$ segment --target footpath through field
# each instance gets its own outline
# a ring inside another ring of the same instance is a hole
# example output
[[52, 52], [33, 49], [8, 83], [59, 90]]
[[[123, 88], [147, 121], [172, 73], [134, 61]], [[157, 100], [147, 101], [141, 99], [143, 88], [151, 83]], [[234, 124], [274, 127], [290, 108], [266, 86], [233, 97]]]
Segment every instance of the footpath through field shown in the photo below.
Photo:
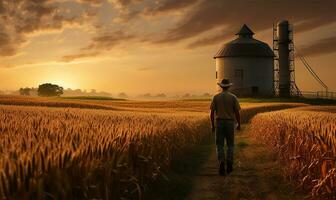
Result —
[[227, 176], [218, 176], [218, 165], [216, 157], [215, 146], [213, 145], [212, 151], [208, 161], [202, 166], [193, 179], [193, 187], [187, 199], [190, 200], [233, 200], [240, 199], [238, 200], [249, 199], [247, 200], [260, 199], [271, 200], [284, 199], [288, 200], [293, 199], [303, 199], [303, 197], [296, 194], [289, 184], [286, 184], [281, 175], [281, 170], [276, 161], [276, 156], [267, 149], [264, 145], [260, 144], [254, 139], [249, 136], [248, 129], [245, 125], [242, 131], [236, 132], [235, 161], [235, 165], [234, 172]]

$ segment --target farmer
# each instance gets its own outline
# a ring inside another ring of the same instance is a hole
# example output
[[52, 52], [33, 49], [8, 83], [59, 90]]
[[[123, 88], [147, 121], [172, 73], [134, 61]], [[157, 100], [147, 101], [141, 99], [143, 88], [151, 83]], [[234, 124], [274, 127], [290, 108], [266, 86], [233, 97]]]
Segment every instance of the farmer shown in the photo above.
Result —
[[222, 91], [214, 96], [212, 100], [210, 109], [211, 109], [210, 119], [211, 119], [212, 132], [215, 132], [217, 152], [217, 155], [219, 163], [219, 174], [223, 176], [225, 173], [225, 163], [224, 144], [224, 140], [226, 140], [227, 147], [226, 160], [226, 173], [229, 174], [233, 171], [233, 160], [234, 140], [235, 118], [238, 124], [237, 130], [241, 130], [240, 111], [240, 106], [237, 97], [233, 94], [229, 92], [229, 88], [233, 85], [228, 79], [223, 79], [221, 83], [217, 83], [222, 89]]

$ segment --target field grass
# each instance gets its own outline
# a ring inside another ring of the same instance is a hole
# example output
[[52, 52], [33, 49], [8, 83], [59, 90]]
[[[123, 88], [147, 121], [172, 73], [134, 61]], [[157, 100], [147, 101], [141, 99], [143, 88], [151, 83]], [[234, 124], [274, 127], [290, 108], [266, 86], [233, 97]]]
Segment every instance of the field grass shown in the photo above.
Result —
[[96, 100], [100, 101], [103, 100], [107, 101], [105, 100], [116, 101], [123, 101], [127, 99], [117, 98], [110, 97], [104, 96], [67, 96], [69, 97], [65, 96], [59, 97], [62, 99], [67, 99], [84, 100]]
[[322, 99], [304, 98], [241, 98], [240, 101], [241, 102], [257, 103], [270, 102], [276, 102], [299, 103], [303, 103], [313, 105], [336, 105], [336, 100], [328, 99]]
[[283, 166], [283, 172], [290, 182], [294, 182], [303, 189], [311, 191], [312, 198], [336, 198], [336, 117], [335, 113], [336, 107], [320, 107], [308, 107], [262, 114], [257, 115], [252, 121], [252, 129], [256, 138], [264, 143], [279, 154], [279, 158]]
[[92, 101], [71, 100], [58, 98], [36, 97], [13, 96], [4, 95], [0, 95], [0, 105], [9, 105], [28, 106], [32, 106], [51, 107], [72, 108], [80, 108], [95, 109], [116, 110], [116, 108], [102, 104], [92, 103]]
[[294, 110], [308, 111], [323, 112], [332, 113], [336, 113], [336, 106], [307, 106], [303, 107], [297, 108]]
[[[277, 103], [303, 103], [313, 105], [336, 105], [336, 100], [334, 99], [323, 99], [305, 98], [239, 98], [240, 102], [243, 103], [268, 103], [272, 102]], [[179, 101], [196, 101], [202, 102], [211, 101], [211, 98], [203, 98], [199, 99], [183, 99]]]
[[[151, 113], [159, 113], [192, 112], [199, 112], [208, 113], [210, 108], [210, 101], [195, 101], [191, 100], [185, 101], [178, 101], [174, 100], [164, 101], [135, 101], [129, 100], [125, 101], [115, 100], [102, 100], [80, 99], [65, 99], [56, 97], [52, 98], [38, 97], [12, 96], [0, 95], [0, 105], [34, 106], [43, 107], [50, 107], [73, 108], [98, 109], [106, 110], [127, 111], [131, 111]], [[304, 105], [306, 104], [291, 102], [293, 103], [283, 102], [249, 102], [243, 100], [241, 103], [242, 106], [246, 108], [251, 107], [273, 107], [273, 105], [279, 106], [280, 105], [293, 105], [295, 106], [300, 105]]]
[[208, 159], [209, 157], [213, 146], [211, 137], [211, 140], [205, 140], [200, 144], [190, 149], [185, 151], [181, 156], [172, 161], [169, 171], [165, 172], [165, 176], [159, 177], [158, 180], [149, 185], [149, 189], [144, 195], [144, 199], [153, 200], [162, 200], [181, 199], [185, 199], [192, 190], [193, 188], [193, 183], [195, 175], [202, 166]]

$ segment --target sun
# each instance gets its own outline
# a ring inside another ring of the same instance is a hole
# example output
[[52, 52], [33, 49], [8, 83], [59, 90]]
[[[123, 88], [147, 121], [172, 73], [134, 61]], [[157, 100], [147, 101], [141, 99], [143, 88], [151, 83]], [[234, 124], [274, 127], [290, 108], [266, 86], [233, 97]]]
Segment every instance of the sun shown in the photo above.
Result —
[[57, 76], [49, 77], [45, 78], [42, 82], [44, 83], [48, 83], [57, 84], [59, 86], [63, 87], [65, 89], [71, 88], [72, 89], [78, 89], [79, 87], [78, 82], [73, 77], [64, 75], [62, 76]]
[[54, 84], [56, 84], [64, 88], [65, 89], [69, 88], [73, 89], [77, 89], [78, 88], [76, 84], [77, 83], [66, 81], [68, 80], [58, 80], [54, 81]]

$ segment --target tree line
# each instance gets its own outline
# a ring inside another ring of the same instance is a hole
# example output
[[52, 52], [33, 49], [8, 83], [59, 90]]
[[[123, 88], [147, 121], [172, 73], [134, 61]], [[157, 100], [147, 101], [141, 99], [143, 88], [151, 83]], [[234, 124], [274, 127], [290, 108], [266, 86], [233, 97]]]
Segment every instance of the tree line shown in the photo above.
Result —
[[[54, 84], [49, 83], [45, 83], [38, 86], [38, 88], [28, 88], [30, 87], [20, 88], [19, 91], [18, 91], [20, 95], [29, 96], [41, 96], [48, 97], [64, 95], [67, 96], [111, 96], [111, 94], [106, 92], [100, 91], [102, 92], [98, 92], [94, 89], [88, 92], [89, 91], [78, 89], [74, 89], [74, 90], [69, 88], [65, 90], [61, 86]], [[134, 98], [149, 99], [155, 99], [176, 98], [191, 99], [206, 98], [210, 98], [213, 96], [209, 93], [206, 93], [199, 95], [192, 94], [186, 93], [182, 95], [168, 96], [166, 94], [162, 93], [156, 94], [146, 93], [144, 94], [138, 95], [138, 96]], [[129, 98], [129, 97], [126, 93], [122, 92], [117, 95], [119, 99], [120, 98], [125, 99]]]
[[38, 88], [27, 88], [29, 87], [24, 88], [20, 88], [19, 91], [20, 95], [28, 96], [32, 94], [32, 93], [36, 93], [39, 96], [50, 97], [55, 96], [59, 96], [63, 94], [64, 92], [64, 88], [58, 85], [49, 83], [45, 83], [38, 86]]
[[[111, 94], [107, 92], [101, 91], [99, 91], [99, 92], [94, 89], [92, 89], [88, 91], [87, 90], [75, 89], [67, 88], [69, 89], [64, 89], [60, 86], [55, 84], [45, 83], [46, 84], [39, 85], [37, 88], [33, 87], [32, 88], [28, 87], [21, 88], [15, 93], [17, 93], [24, 96], [44, 96], [48, 97], [53, 96], [58, 96], [62, 95], [69, 96], [111, 96]], [[124, 93], [120, 93], [120, 94], [124, 99], [128, 96]]]

